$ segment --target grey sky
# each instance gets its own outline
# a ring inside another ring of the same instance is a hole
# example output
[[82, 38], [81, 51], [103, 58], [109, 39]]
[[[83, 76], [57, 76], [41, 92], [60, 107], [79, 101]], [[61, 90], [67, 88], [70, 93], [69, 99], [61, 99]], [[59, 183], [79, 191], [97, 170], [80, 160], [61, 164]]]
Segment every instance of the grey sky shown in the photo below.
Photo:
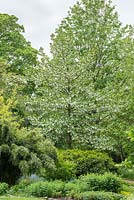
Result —
[[[75, 0], [0, 0], [0, 13], [5, 13], [12, 14], [16, 15], [19, 19], [19, 23], [24, 25], [25, 29], [25, 36], [32, 44], [35, 48], [39, 48], [40, 46], [44, 47], [45, 50], [48, 54], [49, 50], [50, 34], [54, 32], [55, 29], [62, 19], [66, 16], [70, 6], [71, 6], [77, 1]], [[125, 1], [121, 0], [113, 0], [113, 4], [115, 4], [120, 16], [120, 20], [124, 23], [134, 24], [134, 0], [129, 0]]]

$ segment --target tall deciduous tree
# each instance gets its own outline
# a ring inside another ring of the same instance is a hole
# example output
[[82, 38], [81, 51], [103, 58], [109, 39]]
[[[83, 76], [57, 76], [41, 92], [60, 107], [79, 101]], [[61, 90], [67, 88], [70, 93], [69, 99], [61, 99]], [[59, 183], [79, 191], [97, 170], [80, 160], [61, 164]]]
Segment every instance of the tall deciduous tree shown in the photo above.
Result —
[[[121, 23], [119, 22], [117, 14], [112, 6], [110, 1], [101, 0], [82, 0], [73, 7], [56, 31], [52, 36], [51, 53], [53, 57], [49, 60], [46, 56], [44, 60], [44, 64], [37, 69], [34, 77], [36, 85], [36, 90], [33, 94], [32, 99], [32, 104], [27, 108], [35, 109], [36, 113], [32, 119], [34, 124], [44, 127], [44, 134], [55, 141], [56, 145], [62, 147], [74, 147], [72, 146], [91, 148], [95, 147], [104, 148], [106, 143], [109, 144], [104, 134], [112, 130], [108, 130], [108, 122], [118, 111], [115, 96], [123, 83], [123, 79], [121, 76], [124, 57], [123, 39], [126, 37], [125, 32], [125, 28], [122, 28]], [[110, 144], [106, 146], [110, 148]]]

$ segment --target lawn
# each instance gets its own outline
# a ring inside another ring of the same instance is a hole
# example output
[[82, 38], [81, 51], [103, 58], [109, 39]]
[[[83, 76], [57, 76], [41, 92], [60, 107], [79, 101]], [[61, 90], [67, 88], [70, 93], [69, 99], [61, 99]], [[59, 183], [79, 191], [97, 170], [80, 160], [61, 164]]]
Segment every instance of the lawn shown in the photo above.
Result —
[[45, 200], [41, 198], [28, 197], [27, 198], [25, 197], [17, 197], [12, 196], [8, 197], [0, 197], [0, 200]]

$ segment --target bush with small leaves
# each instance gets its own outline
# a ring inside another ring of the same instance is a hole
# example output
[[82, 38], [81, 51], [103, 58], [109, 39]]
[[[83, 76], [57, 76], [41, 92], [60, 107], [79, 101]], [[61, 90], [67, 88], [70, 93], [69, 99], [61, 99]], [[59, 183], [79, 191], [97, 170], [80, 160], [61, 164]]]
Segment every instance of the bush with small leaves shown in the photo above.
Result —
[[24, 178], [26, 179], [19, 179], [21, 180], [17, 183], [19, 184], [14, 185], [10, 188], [9, 193], [14, 195], [15, 194], [20, 194], [24, 192], [25, 192], [26, 187], [32, 183], [32, 181], [28, 178]]
[[45, 181], [46, 182], [41, 181], [40, 182], [34, 183], [30, 185], [26, 188], [26, 192], [29, 196], [30, 195], [38, 197], [59, 197], [63, 196], [64, 190], [64, 182], [60, 181], [55, 181], [51, 182]]
[[9, 188], [8, 184], [6, 183], [4, 183], [0, 182], [0, 195], [2, 195], [6, 194]]
[[98, 151], [86, 150], [71, 149], [69, 150], [61, 150], [58, 152], [60, 159], [61, 157], [64, 162], [66, 161], [70, 161], [73, 162], [75, 167], [73, 172], [75, 173], [77, 177], [81, 175], [83, 175], [89, 173], [97, 173], [102, 174], [106, 172], [116, 172], [117, 170], [114, 163], [110, 157], [105, 153], [99, 152]]
[[79, 180], [83, 183], [86, 184], [87, 184], [87, 191], [91, 190], [94, 191], [100, 191], [113, 192], [117, 193], [121, 191], [122, 185], [122, 180], [118, 177], [115, 175], [110, 173], [106, 173], [102, 175], [94, 174], [90, 174], [83, 176], [81, 176]]
[[65, 196], [72, 197], [74, 197], [74, 195], [79, 193], [87, 191], [87, 184], [76, 179], [77, 180], [71, 181], [65, 184], [65, 189], [64, 187], [65, 195]]

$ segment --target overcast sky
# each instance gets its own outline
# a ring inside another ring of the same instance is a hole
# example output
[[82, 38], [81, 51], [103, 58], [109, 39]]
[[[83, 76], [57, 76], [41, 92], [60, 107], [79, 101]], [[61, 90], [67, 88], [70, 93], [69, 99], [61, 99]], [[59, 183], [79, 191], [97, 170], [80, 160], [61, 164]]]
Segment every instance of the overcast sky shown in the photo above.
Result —
[[[51, 33], [53, 33], [55, 29], [62, 19], [66, 16], [70, 6], [71, 6], [77, 1], [75, 0], [0, 0], [0, 13], [6, 13], [16, 15], [19, 19], [19, 23], [24, 25], [25, 29], [25, 36], [32, 44], [32, 46], [38, 49], [41, 45], [42, 46], [48, 54], [49, 51], [49, 47], [50, 37]], [[121, 0], [113, 0], [113, 4], [118, 6], [116, 8], [118, 11], [120, 16], [120, 20], [125, 24], [125, 23], [134, 24], [134, 0], [129, 0], [125, 1]]]

